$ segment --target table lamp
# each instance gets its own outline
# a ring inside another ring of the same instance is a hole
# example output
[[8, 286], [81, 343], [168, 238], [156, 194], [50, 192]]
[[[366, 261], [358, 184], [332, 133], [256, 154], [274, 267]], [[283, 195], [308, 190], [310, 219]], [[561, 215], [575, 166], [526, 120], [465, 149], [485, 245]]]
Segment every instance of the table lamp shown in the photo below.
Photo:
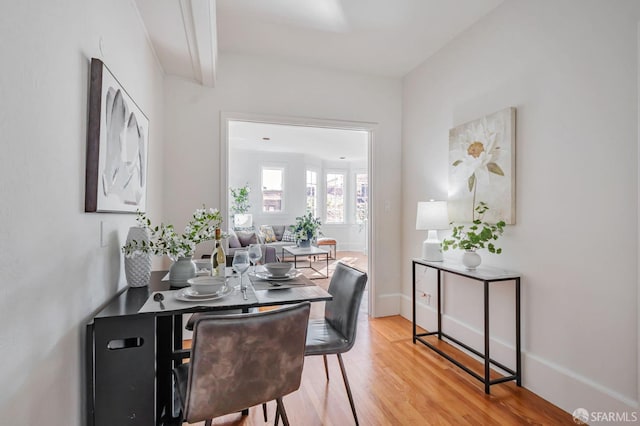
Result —
[[437, 201], [431, 200], [427, 202], [418, 202], [416, 222], [416, 230], [428, 230], [427, 239], [423, 241], [422, 254], [422, 259], [429, 261], [443, 261], [440, 239], [438, 239], [437, 230], [444, 230], [449, 228], [447, 205], [446, 201]]

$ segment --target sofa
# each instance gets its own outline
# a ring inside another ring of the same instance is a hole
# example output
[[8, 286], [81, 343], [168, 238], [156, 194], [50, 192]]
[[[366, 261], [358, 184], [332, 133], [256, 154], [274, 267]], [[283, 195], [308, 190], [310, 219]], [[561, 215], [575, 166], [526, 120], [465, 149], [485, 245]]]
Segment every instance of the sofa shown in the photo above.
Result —
[[295, 238], [290, 231], [291, 225], [261, 225], [263, 226], [238, 229], [230, 229], [228, 238], [227, 239], [228, 247], [226, 251], [227, 255], [227, 263], [229, 264], [229, 257], [232, 259], [236, 250], [241, 249], [245, 249], [251, 244], [260, 244], [263, 252], [263, 256], [260, 260], [261, 263], [275, 262], [278, 261], [277, 255], [281, 252], [281, 247], [296, 245]]

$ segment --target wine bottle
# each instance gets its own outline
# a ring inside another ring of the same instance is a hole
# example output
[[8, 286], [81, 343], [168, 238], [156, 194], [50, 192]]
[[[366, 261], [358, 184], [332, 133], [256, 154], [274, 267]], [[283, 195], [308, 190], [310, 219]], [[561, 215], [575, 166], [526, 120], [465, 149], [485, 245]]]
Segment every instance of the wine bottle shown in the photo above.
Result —
[[215, 234], [216, 238], [216, 247], [215, 251], [216, 265], [216, 275], [221, 277], [225, 277], [226, 273], [226, 256], [222, 242], [220, 229], [218, 227]]
[[217, 250], [218, 244], [221, 242], [217, 239], [215, 240], [214, 241], [214, 247], [212, 253], [210, 257], [211, 267], [211, 275], [213, 276], [217, 276], [218, 270], [217, 265], [218, 267], [217, 256]]

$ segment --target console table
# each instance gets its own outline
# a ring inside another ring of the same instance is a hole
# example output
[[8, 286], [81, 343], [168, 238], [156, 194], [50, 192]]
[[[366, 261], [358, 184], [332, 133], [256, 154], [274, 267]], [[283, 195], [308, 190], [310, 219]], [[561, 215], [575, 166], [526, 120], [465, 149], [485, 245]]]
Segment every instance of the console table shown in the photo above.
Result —
[[[419, 341], [459, 367], [480, 381], [485, 384], [485, 393], [490, 395], [490, 385], [516, 380], [517, 386], [521, 386], [522, 373], [521, 368], [521, 328], [520, 319], [521, 315], [520, 298], [520, 274], [515, 272], [507, 271], [496, 268], [482, 266], [475, 270], [467, 270], [463, 265], [449, 261], [437, 262], [427, 261], [420, 259], [412, 259], [412, 306], [413, 344]], [[442, 273], [448, 273], [483, 282], [484, 288], [484, 354], [447, 334], [442, 331], [442, 306], [441, 302], [442, 280]], [[504, 281], [513, 281], [515, 285], [515, 318], [516, 350], [516, 371], [490, 358], [489, 300], [489, 284]], [[416, 265], [421, 265], [425, 267], [435, 269], [437, 273], [437, 331], [418, 334], [416, 324]], [[427, 341], [424, 337], [436, 335], [440, 341], [443, 337], [480, 357], [484, 359], [484, 376], [477, 373], [440, 349]], [[493, 380], [490, 379], [490, 365], [494, 365], [510, 375]]]

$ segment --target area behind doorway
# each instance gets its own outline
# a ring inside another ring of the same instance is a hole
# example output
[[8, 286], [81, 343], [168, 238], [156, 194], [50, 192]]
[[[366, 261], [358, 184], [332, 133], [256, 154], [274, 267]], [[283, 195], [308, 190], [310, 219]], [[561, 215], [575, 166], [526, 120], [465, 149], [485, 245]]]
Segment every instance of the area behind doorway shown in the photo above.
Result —
[[[366, 130], [337, 128], [230, 119], [227, 123], [227, 142], [228, 174], [227, 179], [229, 190], [245, 187], [249, 188], [249, 212], [252, 226], [257, 230], [262, 225], [293, 225], [298, 217], [310, 212], [322, 222], [322, 236], [336, 240], [337, 259], [331, 259], [330, 271], [340, 259], [366, 272], [368, 268], [369, 238], [369, 185], [370, 181], [369, 156], [370, 132]], [[228, 200], [228, 218], [232, 217], [233, 199]], [[363, 303], [366, 312], [369, 299], [368, 294]]]

